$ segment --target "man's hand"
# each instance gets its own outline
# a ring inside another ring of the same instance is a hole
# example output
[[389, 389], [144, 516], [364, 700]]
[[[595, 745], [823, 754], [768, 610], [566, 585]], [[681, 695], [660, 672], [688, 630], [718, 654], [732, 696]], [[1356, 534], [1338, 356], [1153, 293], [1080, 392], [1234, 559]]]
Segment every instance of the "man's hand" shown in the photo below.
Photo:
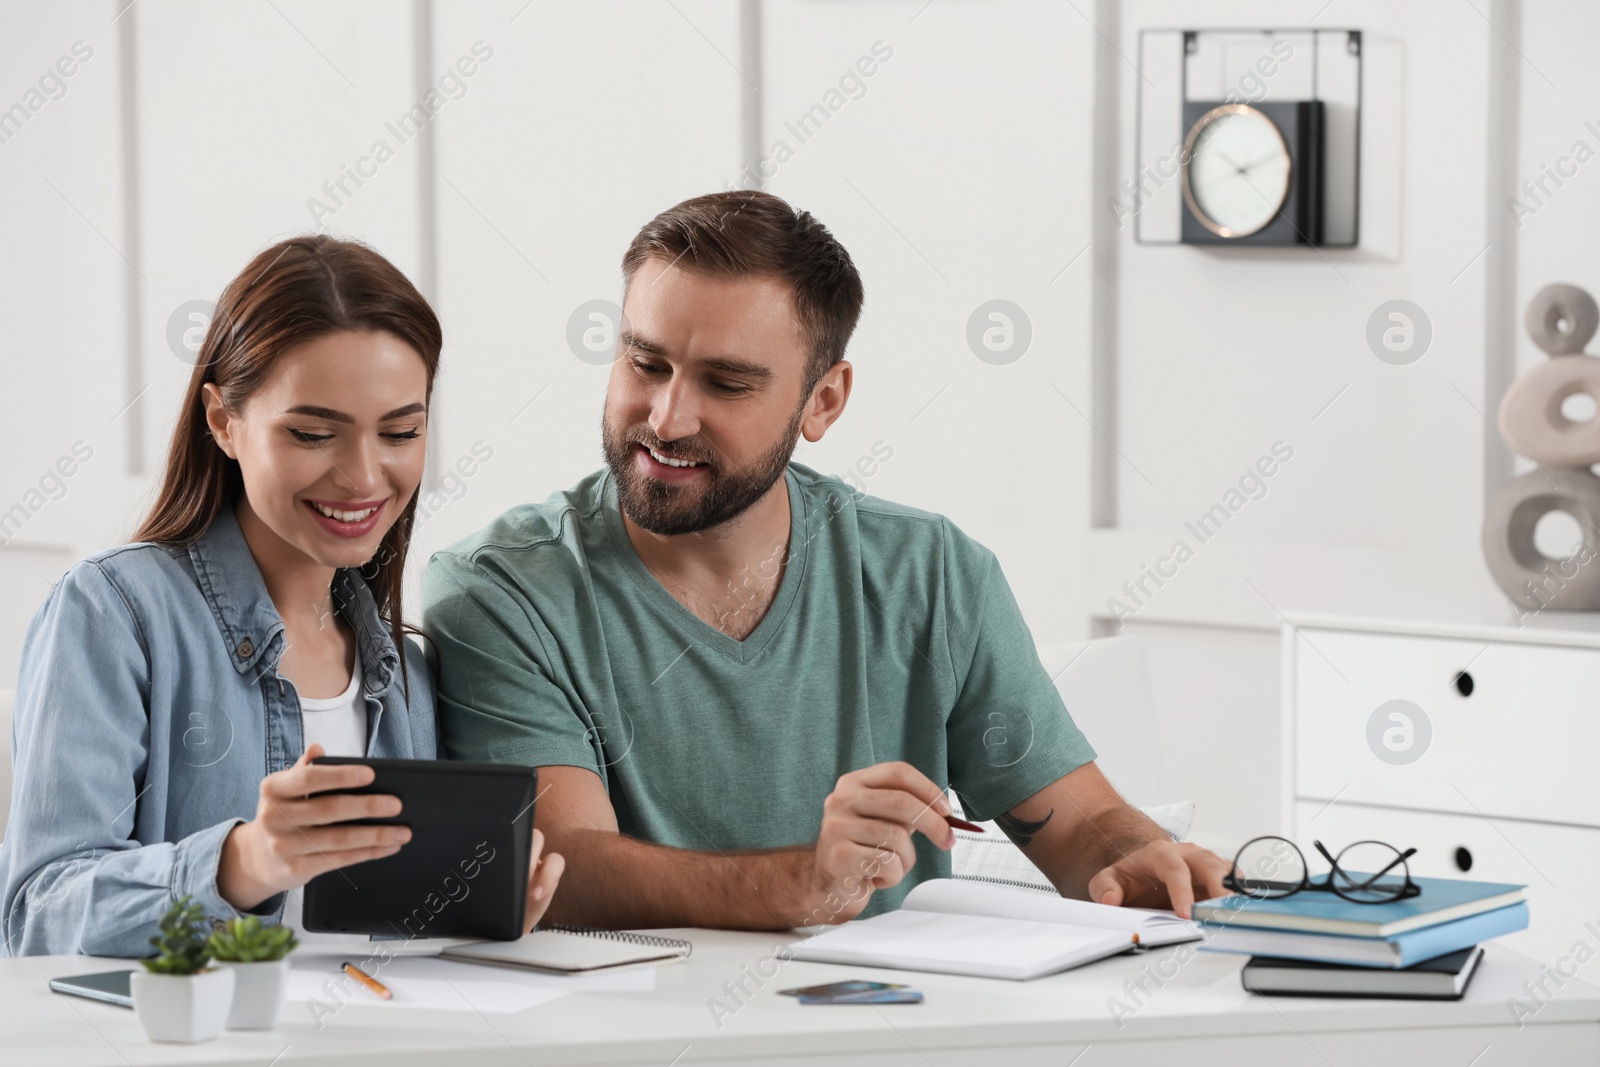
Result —
[[873, 891], [898, 885], [917, 859], [910, 835], [918, 831], [943, 850], [953, 847], [956, 836], [943, 817], [952, 811], [943, 789], [906, 762], [881, 763], [841, 776], [825, 801], [818, 841], [812, 852], [810, 891], [801, 922], [836, 923], [852, 919], [866, 907]]
[[1194, 901], [1223, 895], [1226, 891], [1221, 879], [1229, 872], [1230, 864], [1214, 853], [1197, 845], [1157, 840], [1143, 845], [1094, 875], [1088, 883], [1089, 900], [1104, 904], [1146, 908], [1171, 908], [1181, 918], [1190, 919]]
[[292, 767], [266, 776], [260, 784], [258, 810], [254, 819], [234, 827], [223, 842], [217, 877], [219, 894], [238, 910], [249, 910], [277, 893], [302, 886], [321, 873], [394, 854], [412, 836], [409, 827], [391, 825], [341, 825], [352, 820], [394, 816], [401, 812], [401, 800], [391, 795], [324, 794], [371, 784], [376, 773], [366, 765], [315, 766], [310, 762], [325, 753], [321, 745], [312, 744]]
[[524, 935], [529, 933], [546, 912], [565, 866], [565, 861], [561, 855], [553, 852], [540, 858], [546, 841], [542, 832], [535, 828], [532, 837], [529, 880], [527, 894]]
[[995, 818], [998, 825], [1064, 896], [1112, 905], [1171, 909], [1184, 919], [1190, 918], [1194, 901], [1226, 893], [1221, 881], [1231, 866], [1219, 856], [1194, 844], [1175, 843], [1151, 818], [1126, 803], [1092, 761], [1077, 768]]
[[555, 765], [538, 767], [542, 798], [534, 816], [551, 844], [567, 860], [562, 878], [566, 886], [548, 912], [554, 920], [613, 929], [701, 926], [725, 929], [786, 930], [798, 925], [840, 923], [860, 914], [874, 891], [899, 884], [916, 860], [911, 834], [920, 831], [942, 849], [952, 847], [955, 836], [943, 816], [951, 810], [943, 789], [906, 763], [884, 763], [843, 775], [825, 801], [817, 841], [778, 848], [694, 851], [638, 841], [619, 832], [614, 809], [598, 774], [586, 768]]

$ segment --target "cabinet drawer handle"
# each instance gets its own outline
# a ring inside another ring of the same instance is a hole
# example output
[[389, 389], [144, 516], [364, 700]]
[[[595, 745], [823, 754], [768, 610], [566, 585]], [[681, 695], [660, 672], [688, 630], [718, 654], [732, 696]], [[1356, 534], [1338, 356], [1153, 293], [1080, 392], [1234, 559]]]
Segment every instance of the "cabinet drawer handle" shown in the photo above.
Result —
[[1457, 673], [1454, 680], [1454, 685], [1458, 693], [1463, 697], [1469, 697], [1474, 691], [1475, 683], [1471, 674], [1464, 670]]

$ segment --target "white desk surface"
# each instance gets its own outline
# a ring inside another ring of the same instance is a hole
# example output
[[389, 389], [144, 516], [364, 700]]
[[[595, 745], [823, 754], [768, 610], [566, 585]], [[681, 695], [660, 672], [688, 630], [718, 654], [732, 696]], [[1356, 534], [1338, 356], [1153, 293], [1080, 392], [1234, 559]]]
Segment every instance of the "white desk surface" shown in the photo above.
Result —
[[[1572, 978], [1521, 1029], [1516, 1026], [1507, 1000], [1527, 997], [1522, 983], [1540, 978], [1539, 964], [1492, 944], [1465, 1000], [1454, 1002], [1257, 997], [1243, 992], [1237, 975], [1244, 957], [1200, 952], [1180, 963], [1181, 946], [1111, 959], [1027, 983], [787, 961], [738, 1012], [716, 1025], [707, 999], [727, 997], [722, 984], [756, 971], [777, 944], [798, 936], [684, 929], [665, 933], [694, 941], [692, 959], [660, 967], [654, 992], [579, 993], [515, 1014], [385, 1009], [352, 1001], [318, 1029], [305, 1003], [289, 1002], [275, 1031], [225, 1033], [215, 1041], [187, 1046], [149, 1043], [130, 1010], [49, 992], [48, 978], [115, 968], [121, 962], [78, 957], [0, 959], [0, 1062], [31, 1067], [176, 1064], [295, 1064], [450, 1065], [651, 1064], [742, 1063], [911, 1065], [920, 1067], [1002, 1062], [1008, 1067], [1164, 1063], [1237, 1067], [1239, 1063], [1461, 1065], [1600, 1063], [1600, 988]], [[927, 994], [923, 1005], [803, 1006], [776, 990], [846, 978], [905, 981]], [[1124, 983], [1163, 970], [1174, 975], [1159, 988], [1147, 978], [1143, 1007], [1118, 1023], [1107, 1001], [1137, 1002]]]

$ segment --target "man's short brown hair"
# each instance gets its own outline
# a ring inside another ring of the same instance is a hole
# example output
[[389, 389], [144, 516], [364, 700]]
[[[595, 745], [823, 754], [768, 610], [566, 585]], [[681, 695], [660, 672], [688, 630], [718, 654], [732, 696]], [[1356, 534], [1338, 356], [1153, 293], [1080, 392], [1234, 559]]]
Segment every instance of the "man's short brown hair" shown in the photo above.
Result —
[[804, 393], [808, 394], [826, 372], [841, 360], [860, 315], [864, 297], [862, 282], [847, 252], [822, 223], [808, 212], [797, 212], [783, 199], [759, 190], [738, 190], [697, 196], [667, 209], [644, 225], [630, 244], [622, 260], [625, 292], [637, 270], [649, 259], [659, 259], [703, 275], [726, 277], [765, 275], [781, 278], [791, 288], [808, 356]]

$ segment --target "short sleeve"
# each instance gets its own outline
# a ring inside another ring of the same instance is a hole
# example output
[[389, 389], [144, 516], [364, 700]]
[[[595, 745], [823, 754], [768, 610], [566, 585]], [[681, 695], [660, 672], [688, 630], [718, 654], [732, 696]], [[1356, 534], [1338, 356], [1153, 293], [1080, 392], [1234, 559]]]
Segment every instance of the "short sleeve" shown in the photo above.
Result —
[[991, 820], [1096, 756], [1093, 748], [1071, 717], [1037, 655], [1035, 643], [994, 554], [949, 526], [946, 547], [948, 593], [946, 631], [958, 694], [946, 725], [950, 780], [970, 818]]
[[596, 753], [594, 726], [577, 691], [555, 667], [547, 653], [548, 632], [534, 610], [503, 581], [469, 559], [449, 552], [438, 552], [430, 560], [423, 581], [424, 627], [436, 650], [438, 686], [436, 700], [443, 751], [447, 758], [537, 766], [568, 765], [589, 768], [605, 779], [603, 757]]

